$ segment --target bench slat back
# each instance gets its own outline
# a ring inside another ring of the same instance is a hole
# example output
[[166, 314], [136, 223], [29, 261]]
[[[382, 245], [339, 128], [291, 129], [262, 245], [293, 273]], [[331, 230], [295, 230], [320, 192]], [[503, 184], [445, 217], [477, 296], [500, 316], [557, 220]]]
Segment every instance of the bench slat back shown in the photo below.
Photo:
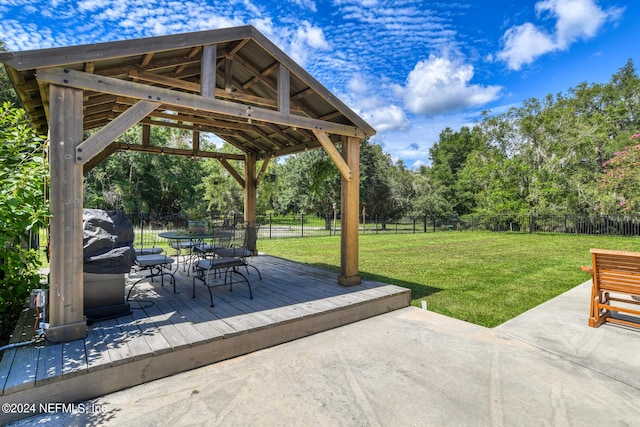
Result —
[[634, 294], [640, 294], [640, 252], [616, 251], [592, 249], [592, 264], [594, 272], [594, 280], [597, 280], [601, 290]]

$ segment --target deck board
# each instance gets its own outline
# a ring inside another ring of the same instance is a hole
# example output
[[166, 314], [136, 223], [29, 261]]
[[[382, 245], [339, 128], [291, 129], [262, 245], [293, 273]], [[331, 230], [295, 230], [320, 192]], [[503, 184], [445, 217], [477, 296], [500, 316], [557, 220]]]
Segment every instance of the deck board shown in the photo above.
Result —
[[117, 322], [116, 319], [108, 319], [98, 322], [98, 327], [102, 329], [108, 349], [109, 356], [111, 361], [111, 366], [115, 366], [125, 364], [133, 361], [133, 354], [130, 350], [127, 344], [127, 334], [122, 331]]
[[[3, 359], [11, 368], [6, 374], [4, 381], [4, 390], [8, 389], [21, 390], [35, 386], [39, 353], [39, 348], [36, 346], [26, 346], [8, 350]], [[32, 340], [34, 333], [33, 326], [35, 318], [35, 313], [31, 310], [25, 309], [20, 317], [14, 333], [10, 340], [10, 343], [18, 343]]]
[[12, 367], [7, 379], [5, 386], [5, 390], [9, 389], [19, 391], [28, 388], [34, 387], [37, 373], [37, 369], [39, 350], [36, 346], [26, 346], [24, 347], [16, 348], [15, 356], [13, 360]]
[[133, 360], [139, 360], [139, 359], [153, 356], [153, 351], [149, 344], [145, 339], [143, 331], [145, 327], [141, 330], [136, 323], [136, 322], [132, 315], [121, 316], [116, 319], [118, 325], [123, 332], [123, 333], [127, 335], [127, 345], [130, 351], [133, 355]]
[[[165, 286], [157, 279], [142, 280], [131, 294], [131, 313], [112, 319], [95, 320], [88, 326], [86, 339], [61, 344], [43, 343], [6, 350], [0, 365], [0, 392], [5, 400], [13, 402], [50, 402], [52, 393], [64, 401], [79, 401], [275, 345], [406, 306], [410, 300], [410, 290], [369, 280], [353, 287], [343, 287], [337, 284], [338, 273], [265, 255], [251, 259], [262, 275], [262, 281], [252, 268], [246, 276], [251, 282], [252, 300], [245, 284], [234, 284], [232, 292], [225, 286], [213, 288], [215, 306], [211, 308], [208, 287], [196, 282], [196, 297], [192, 299], [192, 276], [187, 276], [180, 266], [175, 274], [177, 294], [165, 277]], [[14, 337], [16, 342], [29, 340], [33, 334], [33, 320], [25, 317]], [[0, 413], [0, 424], [13, 420]], [[140, 277], [132, 274], [130, 283]]]
[[82, 339], [72, 341], [62, 344], [63, 361], [62, 359], [62, 376], [68, 376], [79, 375], [87, 372], [88, 370], [86, 355], [85, 341]]
[[36, 384], [45, 384], [48, 382], [59, 380], [63, 372], [62, 368], [63, 364], [63, 357], [62, 346], [45, 343], [40, 348], [40, 353], [38, 357], [37, 373], [36, 378]]
[[12, 364], [16, 354], [16, 348], [12, 348], [4, 351], [3, 356], [1, 361], [0, 359], [0, 395], [3, 395], [6, 385], [8, 377], [11, 371]]
[[175, 316], [175, 310], [161, 310], [162, 304], [158, 304], [154, 303], [144, 308], [133, 308], [131, 311], [133, 318], [140, 322], [139, 326], [142, 330], [145, 339], [155, 356], [188, 347], [193, 340], [186, 338], [193, 335], [181, 332], [181, 325], [186, 323], [183, 321], [179, 321], [175, 325], [170, 319]]
[[[196, 330], [198, 330], [207, 341], [211, 341], [237, 335], [237, 331], [224, 322], [225, 321], [209, 310], [202, 309], [200, 305], [196, 304], [196, 300], [182, 293], [178, 295], [173, 294], [171, 304], [175, 309], [179, 311], [186, 321], [190, 322]], [[168, 294], [163, 297], [171, 297]]]
[[111, 366], [111, 359], [109, 354], [108, 347], [102, 328], [96, 327], [89, 327], [87, 331], [87, 336], [85, 340], [87, 364], [88, 372], [107, 368], [107, 367]]

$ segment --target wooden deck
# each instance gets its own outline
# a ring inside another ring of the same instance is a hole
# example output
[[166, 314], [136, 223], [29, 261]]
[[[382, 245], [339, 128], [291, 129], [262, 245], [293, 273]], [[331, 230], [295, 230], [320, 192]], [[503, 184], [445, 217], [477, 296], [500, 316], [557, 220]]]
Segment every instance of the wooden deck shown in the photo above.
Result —
[[[358, 286], [344, 287], [337, 284], [337, 273], [265, 255], [252, 258], [252, 263], [262, 272], [262, 280], [249, 268], [253, 295], [251, 300], [246, 285], [235, 285], [232, 292], [226, 287], [213, 288], [215, 307], [211, 307], [207, 288], [196, 281], [196, 298], [191, 298], [192, 280], [180, 268], [176, 278], [177, 294], [166, 280], [163, 288], [158, 278], [138, 284], [132, 294], [132, 299], [145, 301], [132, 303], [132, 314], [90, 324], [86, 339], [60, 344], [44, 343], [6, 350], [0, 364], [0, 389], [3, 403], [26, 403], [77, 402], [289, 341], [407, 306], [410, 302], [410, 290], [396, 286], [366, 280]], [[33, 414], [0, 414], [0, 424]], [[33, 318], [24, 318], [24, 331], [33, 331]], [[27, 332], [21, 339], [26, 340], [31, 338]]]

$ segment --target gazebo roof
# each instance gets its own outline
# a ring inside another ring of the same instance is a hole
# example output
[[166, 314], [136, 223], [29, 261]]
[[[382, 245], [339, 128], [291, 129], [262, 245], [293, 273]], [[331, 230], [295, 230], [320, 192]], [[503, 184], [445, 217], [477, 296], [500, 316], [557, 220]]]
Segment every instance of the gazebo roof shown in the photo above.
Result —
[[[214, 134], [246, 153], [252, 153], [257, 159], [275, 157], [326, 145], [327, 138], [317, 138], [317, 131], [327, 135], [335, 144], [343, 136], [366, 137], [376, 131], [288, 56], [252, 26], [238, 27], [131, 40], [0, 54], [0, 60], [5, 66], [31, 122], [38, 132], [46, 134], [49, 127], [49, 83], [83, 89], [83, 129], [88, 130], [104, 127], [140, 101], [152, 102], [157, 107], [138, 122], [144, 124], [166, 126]], [[99, 158], [103, 158], [117, 149], [157, 152], [158, 148], [143, 141], [139, 146], [114, 142]], [[218, 157], [222, 154], [203, 151], [195, 141], [192, 150], [172, 150], [173, 154]]]

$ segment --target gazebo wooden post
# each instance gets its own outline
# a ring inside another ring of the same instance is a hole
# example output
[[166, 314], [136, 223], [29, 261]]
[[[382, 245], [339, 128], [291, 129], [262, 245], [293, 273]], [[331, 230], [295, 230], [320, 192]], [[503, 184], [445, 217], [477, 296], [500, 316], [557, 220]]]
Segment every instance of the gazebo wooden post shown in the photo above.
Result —
[[77, 145], [83, 141], [83, 91], [51, 84], [50, 89], [50, 201], [51, 205], [50, 236], [51, 247], [49, 304], [50, 310], [50, 327], [46, 332], [47, 340], [54, 342], [65, 342], [86, 337], [86, 320], [83, 313], [84, 308], [83, 295], [83, 165], [75, 162]]
[[338, 279], [339, 285], [348, 286], [356, 285], [361, 283], [358, 264], [359, 260], [359, 185], [360, 179], [359, 166], [360, 138], [354, 137], [343, 137], [342, 154], [351, 172], [351, 180], [347, 180], [343, 175], [341, 182], [341, 258], [340, 275]]
[[[244, 172], [244, 182], [245, 186], [244, 191], [244, 217], [245, 225], [253, 227], [257, 226], [257, 175], [256, 166], [257, 164], [256, 155], [252, 153], [245, 153]], [[257, 247], [249, 248], [254, 254], [257, 254]], [[250, 241], [254, 241], [257, 239], [250, 239]]]

